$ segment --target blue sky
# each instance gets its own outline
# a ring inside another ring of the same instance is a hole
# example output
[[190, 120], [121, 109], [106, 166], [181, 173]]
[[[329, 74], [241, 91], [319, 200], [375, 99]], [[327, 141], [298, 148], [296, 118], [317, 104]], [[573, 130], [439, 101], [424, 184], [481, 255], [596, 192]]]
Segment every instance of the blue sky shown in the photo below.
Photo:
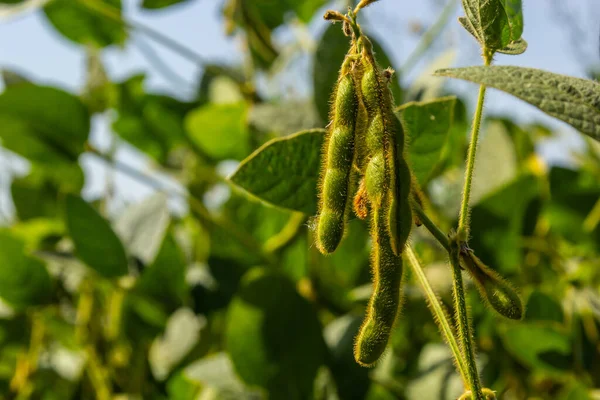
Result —
[[[524, 0], [525, 37], [529, 44], [528, 52], [519, 56], [498, 56], [496, 63], [534, 67], [574, 76], [585, 77], [585, 67], [598, 65], [598, 35], [600, 28], [600, 0]], [[79, 91], [85, 80], [85, 56], [83, 48], [64, 39], [50, 26], [40, 10], [0, 20], [0, 68], [14, 69], [41, 83], [58, 86], [74, 92]], [[206, 60], [233, 63], [240, 60], [240, 44], [234, 39], [225, 37], [220, 14], [223, 0], [192, 0], [164, 11], [142, 11], [137, 0], [123, 0], [126, 18], [151, 27], [194, 50]], [[202, 69], [141, 35], [134, 33], [124, 48], [110, 48], [104, 51], [103, 58], [111, 77], [117, 80], [140, 71], [147, 72], [149, 88], [185, 97], [194, 90]], [[443, 8], [444, 0], [382, 0], [381, 3], [364, 10], [363, 20], [378, 37], [385, 37], [384, 44], [396, 65], [401, 65], [416, 45], [416, 37], [409, 32], [408, 24], [414, 21], [427, 26], [434, 21], [438, 12]], [[577, 133], [563, 124], [557, 123], [532, 107], [495, 90], [488, 94], [487, 112], [518, 115], [521, 121], [540, 121], [558, 127], [564, 134], [561, 140], [540, 150], [547, 158], [555, 162], [566, 162], [569, 158], [564, 146], [576, 146], [580, 141]], [[456, 49], [455, 67], [480, 64], [477, 44], [455, 21], [461, 10], [457, 7], [455, 16], [437, 44], [441, 49], [451, 47]], [[165, 78], [144, 58], [139, 49], [140, 40], [145, 47], [150, 46], [161, 60], [177, 72], [183, 82], [175, 83]], [[301, 93], [310, 94], [310, 59], [304, 58], [294, 70]], [[92, 170], [96, 176], [86, 190], [91, 194], [102, 189], [104, 174], [100, 166], [84, 158], [83, 163], [88, 172]], [[574, 39], [564, 21], [558, 18], [557, 4], [571, 15], [580, 32], [577, 40], [580, 50], [574, 51]], [[99, 118], [94, 121], [93, 138], [102, 146], [108, 127], [106, 118]], [[327, 24], [317, 16], [306, 29], [315, 41]], [[119, 156], [136, 166], [145, 167], [145, 160], [124, 149]], [[471, 100], [477, 87], [464, 83], [452, 86]], [[126, 180], [122, 182], [136, 197], [145, 195], [147, 190]], [[285, 42], [294, 36], [292, 31], [283, 29], [276, 32], [276, 41]], [[405, 80], [409, 81], [416, 76], [431, 57], [419, 65]], [[330, 3], [329, 7], [341, 9], [345, 1]]]

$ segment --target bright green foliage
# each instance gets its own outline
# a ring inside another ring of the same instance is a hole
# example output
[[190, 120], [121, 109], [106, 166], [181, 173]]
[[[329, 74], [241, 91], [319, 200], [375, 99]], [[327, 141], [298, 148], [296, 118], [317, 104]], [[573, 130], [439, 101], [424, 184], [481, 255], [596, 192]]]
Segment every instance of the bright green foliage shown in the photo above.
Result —
[[189, 0], [143, 0], [142, 5], [143, 8], [150, 9], [159, 9], [167, 7], [181, 3], [184, 3]]
[[[91, 0], [53, 0], [44, 7], [44, 11], [45, 15], [55, 29], [67, 38], [79, 44], [103, 47], [122, 44], [127, 39], [127, 33], [124, 26], [118, 22], [98, 15], [83, 4]], [[93, 0], [94, 2], [102, 3], [118, 16], [121, 16], [121, 0]]]
[[225, 344], [237, 372], [246, 383], [268, 389], [274, 398], [305, 398], [311, 391], [318, 367], [325, 362], [325, 349], [322, 337], [320, 324], [310, 304], [297, 293], [290, 281], [277, 273], [255, 268], [243, 277], [240, 289], [229, 309], [225, 334]]
[[74, 243], [77, 254], [88, 266], [104, 277], [112, 278], [126, 275], [128, 270], [128, 263], [125, 251], [121, 242], [105, 219], [92, 207], [78, 196], [68, 195], [65, 204], [66, 225]]
[[[316, 129], [295, 134], [288, 137], [272, 140], [261, 147], [241, 163], [237, 170], [229, 179], [235, 184], [261, 199], [282, 207], [303, 212], [313, 216], [317, 210], [317, 190], [322, 146], [324, 142], [325, 130], [321, 129]], [[258, 174], [264, 177], [260, 181], [253, 178]]]
[[566, 76], [531, 68], [507, 66], [493, 66], [491, 67], [472, 67], [440, 70], [436, 71], [436, 75], [462, 79], [492, 87], [504, 91], [537, 107], [546, 113], [569, 124], [583, 133], [595, 139], [600, 141], [600, 84], [594, 81]]
[[431, 178], [431, 174], [435, 171], [438, 166], [443, 149], [449, 138], [449, 131], [454, 119], [455, 97], [447, 97], [425, 102], [408, 102], [394, 110], [400, 117], [403, 124], [407, 139], [408, 152], [407, 152], [413, 174], [421, 185], [427, 184]]
[[248, 131], [246, 126], [247, 108], [245, 104], [242, 103], [238, 104], [214, 105], [205, 105], [189, 113], [186, 118], [185, 126], [191, 141], [210, 157], [217, 159], [242, 159], [249, 153], [248, 138]]

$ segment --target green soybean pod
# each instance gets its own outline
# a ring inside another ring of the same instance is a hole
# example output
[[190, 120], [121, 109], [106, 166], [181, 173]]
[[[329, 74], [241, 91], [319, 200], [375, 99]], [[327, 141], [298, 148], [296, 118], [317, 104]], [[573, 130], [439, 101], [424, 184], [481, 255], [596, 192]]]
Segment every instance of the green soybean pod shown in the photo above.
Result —
[[401, 297], [400, 289], [403, 269], [402, 258], [395, 255], [390, 245], [390, 240], [387, 227], [387, 216], [381, 211], [386, 208], [373, 207], [370, 214], [372, 219], [371, 233], [373, 245], [371, 259], [372, 273], [374, 284], [373, 292], [368, 305], [364, 321], [355, 340], [354, 353], [356, 362], [363, 366], [371, 366], [379, 360], [385, 350], [399, 312]]
[[496, 272], [483, 263], [470, 249], [461, 251], [460, 257], [462, 264], [471, 275], [481, 296], [488, 305], [502, 316], [510, 319], [519, 320], [523, 318], [524, 312], [523, 302], [515, 288], [507, 281]]
[[369, 116], [369, 125], [366, 131], [365, 138], [366, 146], [372, 157], [382, 156], [384, 160], [385, 178], [384, 190], [390, 198], [386, 203], [387, 224], [391, 247], [394, 253], [399, 256], [403, 250], [412, 228], [413, 219], [410, 204], [412, 174], [404, 156], [405, 140], [404, 130], [401, 123], [393, 112], [393, 96], [388, 84], [390, 72], [381, 70], [374, 57], [369, 39], [364, 38], [361, 42], [363, 53], [363, 63], [364, 73], [361, 86], [363, 100]]
[[317, 218], [317, 225], [316, 244], [321, 253], [326, 254], [333, 252], [338, 246], [343, 238], [351, 203], [349, 193], [353, 187], [352, 178], [352, 166], [354, 161], [355, 129], [357, 106], [357, 97], [353, 78], [350, 72], [350, 59], [348, 56], [342, 66], [337, 86], [334, 93], [330, 118], [330, 126], [324, 142], [320, 180], [319, 211]]

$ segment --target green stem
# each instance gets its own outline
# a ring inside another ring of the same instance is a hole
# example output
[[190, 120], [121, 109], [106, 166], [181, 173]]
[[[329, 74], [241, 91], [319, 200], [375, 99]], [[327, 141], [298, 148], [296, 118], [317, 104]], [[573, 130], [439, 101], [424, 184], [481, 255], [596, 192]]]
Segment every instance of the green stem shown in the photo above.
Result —
[[473, 400], [483, 400], [484, 398], [481, 389], [481, 385], [475, 359], [475, 352], [470, 325], [460, 264], [459, 261], [459, 245], [457, 241], [452, 241], [451, 246], [450, 258], [453, 275], [453, 294], [454, 298], [458, 329], [464, 356], [466, 360], [469, 388], [473, 394]]
[[421, 222], [429, 231], [440, 244], [449, 252], [450, 250], [450, 244], [447, 236], [427, 215], [423, 209], [415, 199], [411, 199], [411, 205], [413, 210], [418, 217]]
[[468, 153], [463, 192], [459, 220], [458, 230], [460, 239], [466, 241], [469, 236], [469, 206], [471, 189], [477, 149], [484, 104], [486, 89], [485, 85], [481, 85], [479, 89], [478, 101], [472, 128], [471, 137]]
[[434, 316], [434, 319], [450, 348], [453, 354], [458, 370], [464, 382], [465, 386], [469, 386], [468, 371], [467, 365], [456, 339], [454, 331], [451, 327], [446, 314], [438, 298], [430, 284], [416, 255], [411, 246], [406, 246], [405, 250], [408, 261], [427, 298], [429, 306]]
[[[478, 99], [472, 127], [471, 138], [468, 152], [463, 193], [459, 218], [458, 231], [458, 236], [461, 241], [467, 241], [469, 237], [469, 207], [472, 179], [475, 165], [476, 155], [483, 112], [483, 108], [485, 100], [486, 86], [481, 85], [479, 89]], [[484, 62], [485, 66], [490, 66], [493, 57], [484, 48]]]

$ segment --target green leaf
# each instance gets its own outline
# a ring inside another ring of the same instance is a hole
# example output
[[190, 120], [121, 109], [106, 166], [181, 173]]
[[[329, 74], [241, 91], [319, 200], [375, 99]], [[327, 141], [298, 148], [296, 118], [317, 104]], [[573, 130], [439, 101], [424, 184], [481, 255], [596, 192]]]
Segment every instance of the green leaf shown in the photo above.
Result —
[[220, 105], [212, 104], [205, 105], [189, 113], [185, 120], [185, 126], [191, 141], [210, 156], [216, 159], [241, 159], [247, 155], [249, 151], [249, 135], [246, 123], [247, 108], [245, 104], [240, 103], [236, 104], [224, 104]]
[[128, 273], [128, 262], [124, 247], [119, 239], [112, 229], [108, 221], [103, 218], [93, 207], [78, 196], [68, 195], [66, 199], [66, 224], [75, 245], [77, 256], [90, 267], [103, 276], [109, 278], [119, 277]]
[[[321, 38], [314, 57], [313, 76], [313, 97], [319, 114], [323, 122], [328, 121], [329, 117], [331, 95], [337, 82], [340, 68], [350, 46], [350, 39], [344, 35], [339, 24], [330, 24]], [[384, 50], [375, 39], [370, 36], [374, 50], [378, 62], [382, 68], [393, 67], [392, 63]], [[397, 73], [391, 84], [392, 92], [396, 101], [400, 103], [402, 99], [402, 91], [399, 84], [399, 77]]]
[[[127, 35], [124, 24], [116, 21], [98, 13], [77, 1], [71, 0], [53, 0], [44, 7], [44, 11], [46, 16], [54, 28], [71, 41], [85, 45], [91, 45], [99, 47], [104, 47], [114, 44], [121, 44], [125, 42]], [[102, 6], [107, 8], [121, 16], [122, 10], [121, 0], [94, 0], [94, 2], [103, 3]]]
[[483, 48], [492, 52], [499, 51], [509, 54], [519, 54], [525, 51], [526, 47], [526, 42], [521, 40], [521, 36], [523, 32], [523, 17], [521, 0], [462, 0], [463, 7], [465, 11], [466, 17], [458, 18], [461, 25], [478, 40]]
[[4, 147], [32, 161], [53, 168], [76, 162], [78, 157], [84, 150], [84, 145], [87, 140], [90, 128], [89, 115], [86, 108], [78, 98], [58, 89], [30, 84], [21, 84], [8, 87], [0, 96], [0, 137]]
[[273, 139], [258, 149], [240, 164], [238, 168], [230, 178], [231, 181], [253, 195], [277, 206], [303, 212], [310, 215], [315, 215], [317, 207], [317, 189], [320, 164], [320, 156], [325, 130], [321, 129], [314, 129], [297, 133], [284, 138]]
[[552, 297], [542, 292], [535, 290], [537, 291], [532, 292], [527, 302], [525, 320], [532, 321], [552, 321], [560, 323], [564, 323], [564, 313], [561, 304]]
[[571, 349], [571, 344], [569, 338], [563, 333], [554, 327], [523, 323], [516, 325], [510, 325], [506, 330], [502, 336], [503, 342], [509, 352], [517, 359], [529, 367], [541, 369], [550, 372], [564, 372], [571, 369], [570, 361]]
[[39, 305], [47, 303], [52, 298], [52, 283], [46, 267], [42, 261], [25, 253], [25, 242], [12, 234], [6, 230], [0, 230], [0, 241], [1, 245], [0, 256], [0, 296], [14, 307], [19, 309], [31, 306]]
[[262, 387], [269, 390], [271, 398], [309, 398], [318, 369], [325, 362], [325, 346], [321, 333], [321, 327], [316, 313], [311, 304], [297, 293], [292, 283], [282, 275], [262, 269], [254, 269], [244, 277], [242, 286], [229, 307], [225, 337], [225, 343], [238, 375], [248, 384]]
[[456, 97], [446, 97], [426, 102], [412, 102], [404, 104], [395, 111], [400, 114], [407, 137], [408, 150], [410, 165], [414, 174], [421, 186], [425, 186], [432, 177], [432, 173], [436, 170], [444, 147], [448, 138], [448, 134], [453, 122], [454, 109], [456, 101]]
[[537, 107], [546, 113], [567, 123], [596, 140], [600, 141], [600, 83], [593, 81], [561, 75], [536, 69], [511, 66], [491, 66], [487, 67], [473, 67], [437, 70], [436, 76], [444, 76], [461, 79], [481, 84], [501, 90], [521, 99]]
[[198, 105], [194, 103], [185, 103], [170, 97], [148, 93], [144, 90], [144, 75], [133, 75], [116, 86], [118, 99], [116, 108], [118, 115], [113, 124], [113, 130], [121, 137], [133, 145], [138, 149], [163, 164], [167, 163], [171, 151], [184, 144], [186, 135], [183, 124], [183, 119], [188, 112]]
[[159, 9], [173, 5], [185, 2], [190, 0], [143, 0], [142, 4], [142, 8], [149, 9]]
[[187, 286], [185, 281], [186, 267], [185, 260], [181, 251], [173, 239], [170, 235], [165, 237], [157, 255], [153, 262], [144, 269], [136, 284], [136, 288], [139, 292], [149, 296], [158, 301], [162, 304], [173, 309], [182, 304], [185, 299]]
[[127, 249], [129, 254], [135, 256], [147, 265], [154, 261], [164, 240], [170, 221], [169, 211], [167, 207], [167, 199], [165, 195], [159, 193], [150, 197], [139, 203], [129, 206], [123, 213], [115, 224], [115, 230]]

